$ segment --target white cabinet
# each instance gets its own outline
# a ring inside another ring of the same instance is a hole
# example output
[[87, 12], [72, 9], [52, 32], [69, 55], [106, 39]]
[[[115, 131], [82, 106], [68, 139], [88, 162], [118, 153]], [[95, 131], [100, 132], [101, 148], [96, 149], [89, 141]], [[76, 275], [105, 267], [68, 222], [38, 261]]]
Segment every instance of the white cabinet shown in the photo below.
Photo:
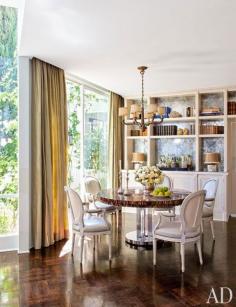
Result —
[[193, 192], [197, 190], [197, 174], [194, 172], [189, 173], [185, 172], [167, 172], [169, 173], [165, 173], [172, 179], [174, 189], [181, 189]]
[[189, 173], [183, 172], [184, 173], [179, 172], [173, 173], [175, 172], [168, 172], [168, 176], [172, 178], [174, 188], [179, 189], [183, 189], [188, 190], [192, 192], [202, 189], [205, 182], [210, 179], [216, 179], [219, 181], [214, 210], [214, 219], [216, 220], [227, 221], [229, 214], [229, 201], [227, 198], [228, 193], [227, 192], [227, 177], [228, 177], [227, 173], [213, 173], [193, 172]]

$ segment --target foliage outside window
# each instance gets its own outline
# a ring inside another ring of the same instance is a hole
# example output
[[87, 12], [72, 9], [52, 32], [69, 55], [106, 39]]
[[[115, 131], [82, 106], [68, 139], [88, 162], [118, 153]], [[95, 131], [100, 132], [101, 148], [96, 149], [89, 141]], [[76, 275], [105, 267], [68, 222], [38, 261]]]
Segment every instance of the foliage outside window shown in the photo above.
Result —
[[[89, 89], [77, 83], [67, 80], [67, 90], [69, 126], [69, 163], [68, 180], [70, 185], [76, 189], [81, 190], [81, 184], [84, 175], [93, 175], [99, 179], [103, 188], [107, 187], [108, 147], [108, 95], [101, 93], [101, 94], [92, 89]], [[83, 131], [83, 135], [81, 135], [81, 131]]]
[[94, 176], [98, 178], [101, 184], [101, 186], [105, 188], [107, 185], [108, 149], [108, 96], [99, 94], [89, 89], [85, 89], [84, 92], [84, 170], [85, 174]]
[[17, 137], [17, 71], [17, 57], [16, 53], [17, 47], [17, 12], [15, 8], [0, 6], [0, 234], [11, 233], [16, 231], [17, 222], [18, 202], [17, 198], [18, 184]]
[[71, 81], [67, 80], [66, 84], [67, 90], [68, 114], [68, 123], [69, 145], [69, 153], [68, 182], [70, 186], [76, 189], [80, 189], [81, 167], [81, 160], [80, 162], [81, 156], [81, 143], [80, 145], [81, 137], [81, 128], [80, 124], [81, 120], [81, 115], [82, 110], [80, 98], [81, 89], [80, 85]]

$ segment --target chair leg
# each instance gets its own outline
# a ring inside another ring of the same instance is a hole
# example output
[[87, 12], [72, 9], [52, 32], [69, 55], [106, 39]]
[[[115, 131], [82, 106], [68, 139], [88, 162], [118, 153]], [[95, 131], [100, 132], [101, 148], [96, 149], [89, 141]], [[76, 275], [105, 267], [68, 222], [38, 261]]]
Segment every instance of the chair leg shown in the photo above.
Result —
[[111, 261], [112, 257], [112, 234], [110, 234], [108, 235], [109, 239], [109, 261]]
[[73, 231], [72, 238], [72, 244], [71, 255], [73, 256], [74, 249], [75, 239], [75, 234]]
[[200, 229], [201, 227], [201, 229], [202, 234], [204, 231], [203, 220], [201, 220]]
[[214, 227], [214, 223], [213, 219], [211, 220], [210, 221], [211, 229], [213, 240], [215, 240], [215, 236]]
[[94, 234], [93, 239], [93, 248], [95, 251], [96, 240], [96, 236]]
[[185, 247], [183, 243], [181, 243], [180, 246], [181, 261], [181, 271], [184, 272], [185, 270]]
[[157, 243], [155, 238], [153, 238], [153, 264], [155, 267], [156, 263], [156, 255], [157, 247]]
[[203, 264], [202, 253], [201, 246], [201, 242], [199, 239], [197, 242], [197, 247], [199, 256], [199, 260], [201, 265]]
[[116, 219], [117, 226], [117, 230], [119, 227], [119, 210], [116, 210], [116, 215], [117, 221]]
[[84, 243], [84, 236], [81, 236], [80, 239], [80, 251], [79, 255], [80, 263], [82, 264], [83, 251]]

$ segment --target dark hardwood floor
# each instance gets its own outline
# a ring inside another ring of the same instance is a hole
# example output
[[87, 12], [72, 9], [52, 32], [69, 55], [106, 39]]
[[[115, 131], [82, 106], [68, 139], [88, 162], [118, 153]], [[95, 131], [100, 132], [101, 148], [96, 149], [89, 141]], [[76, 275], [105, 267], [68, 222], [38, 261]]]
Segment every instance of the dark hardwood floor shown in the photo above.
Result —
[[122, 232], [114, 231], [113, 242], [113, 259], [110, 266], [108, 259], [108, 246], [105, 236], [98, 243], [98, 247], [93, 253], [93, 244], [90, 240], [85, 244], [83, 268], [79, 265], [77, 248], [75, 254], [74, 261], [70, 254], [70, 242], [60, 242], [49, 248], [18, 256], [15, 252], [0, 253], [0, 306], [84, 306], [88, 307], [103, 306], [207, 306], [206, 302], [212, 286], [219, 297], [220, 287], [230, 287], [234, 293], [234, 297], [231, 303], [224, 306], [236, 306], [236, 219], [232, 219], [227, 223], [215, 222], [216, 242], [212, 241], [209, 225], [205, 224], [205, 232], [203, 240], [203, 247], [204, 265], [200, 267], [196, 249], [191, 243], [186, 250], [186, 270], [185, 274], [180, 274], [180, 258], [178, 245], [167, 246], [158, 250], [157, 259], [158, 266], [154, 268], [152, 264], [152, 250], [135, 250], [125, 245], [124, 235], [127, 231], [132, 230], [135, 224], [135, 216], [131, 214], [122, 214]]

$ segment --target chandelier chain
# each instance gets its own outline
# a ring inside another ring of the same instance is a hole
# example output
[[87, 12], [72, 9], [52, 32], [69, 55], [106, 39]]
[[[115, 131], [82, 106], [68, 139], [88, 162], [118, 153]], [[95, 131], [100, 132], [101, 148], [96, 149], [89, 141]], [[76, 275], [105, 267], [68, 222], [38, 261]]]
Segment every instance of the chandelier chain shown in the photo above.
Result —
[[144, 105], [144, 72], [145, 71], [141, 72], [142, 80], [142, 99], [141, 102], [143, 107]]

